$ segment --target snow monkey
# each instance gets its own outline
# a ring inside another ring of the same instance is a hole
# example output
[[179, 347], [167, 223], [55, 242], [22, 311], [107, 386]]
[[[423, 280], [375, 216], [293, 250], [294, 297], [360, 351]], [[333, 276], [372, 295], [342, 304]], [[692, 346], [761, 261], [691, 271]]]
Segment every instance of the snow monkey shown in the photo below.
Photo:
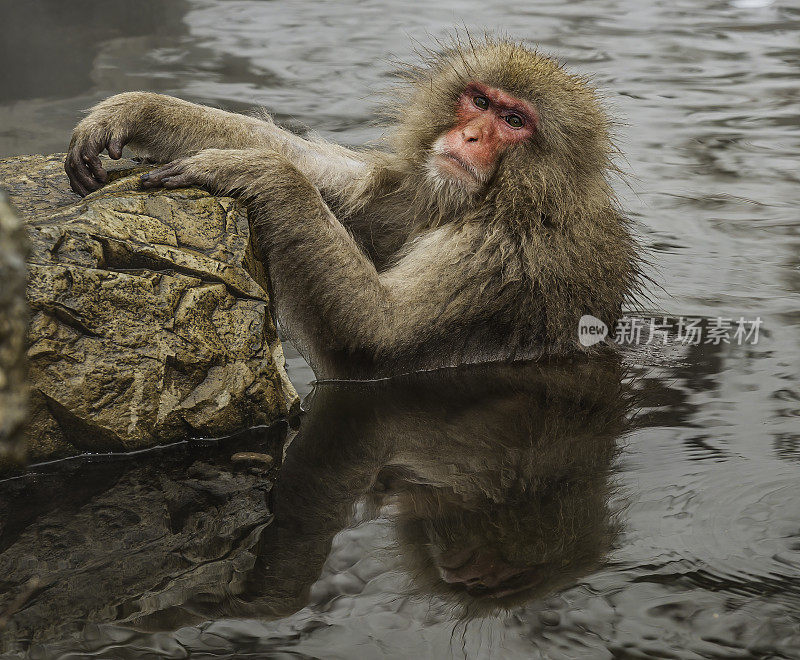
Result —
[[600, 350], [578, 344], [579, 317], [589, 313], [611, 326], [621, 313], [621, 305], [637, 293], [641, 279], [638, 245], [617, 205], [608, 178], [614, 167], [609, 118], [588, 81], [570, 73], [553, 60], [512, 41], [490, 39], [453, 44], [405, 72], [403, 88], [389, 108], [396, 122], [385, 148], [350, 149], [319, 139], [305, 139], [278, 127], [269, 116], [249, 117], [147, 92], [122, 93], [100, 103], [75, 127], [65, 165], [73, 190], [84, 196], [108, 180], [98, 153], [118, 159], [125, 144], [154, 163], [168, 163], [142, 176], [144, 188], [200, 186], [218, 194], [235, 195], [247, 205], [256, 251], [267, 265], [279, 322], [320, 377], [372, 377], [473, 362], [504, 361]]

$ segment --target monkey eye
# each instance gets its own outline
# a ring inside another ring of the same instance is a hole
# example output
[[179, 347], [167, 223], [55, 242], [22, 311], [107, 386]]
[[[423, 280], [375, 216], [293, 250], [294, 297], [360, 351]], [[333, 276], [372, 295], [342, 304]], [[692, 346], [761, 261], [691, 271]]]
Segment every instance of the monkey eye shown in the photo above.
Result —
[[481, 110], [485, 110], [489, 108], [490, 102], [486, 97], [478, 95], [473, 98], [473, 102], [475, 106]]
[[513, 128], [518, 129], [523, 127], [525, 122], [519, 115], [513, 114], [509, 114], [503, 118], [509, 126]]

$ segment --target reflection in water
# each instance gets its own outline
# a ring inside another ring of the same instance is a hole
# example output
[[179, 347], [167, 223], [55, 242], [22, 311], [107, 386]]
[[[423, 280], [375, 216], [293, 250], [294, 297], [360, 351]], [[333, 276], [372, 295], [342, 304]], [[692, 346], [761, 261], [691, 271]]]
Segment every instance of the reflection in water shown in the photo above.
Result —
[[[625, 403], [617, 367], [583, 364], [563, 366], [527, 365], [446, 370], [375, 383], [320, 383], [310, 396], [310, 410], [288, 452], [274, 495], [275, 524], [265, 535], [259, 565], [264, 585], [287, 585], [254, 590], [271, 592], [259, 601], [276, 614], [286, 615], [306, 603], [305, 592], [318, 575], [334, 534], [345, 525], [360, 497], [366, 512], [386, 512], [397, 528], [398, 550], [417, 594], [435, 594], [464, 605], [464, 614], [490, 613], [538, 597], [595, 567], [611, 543], [615, 527], [607, 507], [610, 462], [625, 421]], [[299, 575], [292, 569], [298, 556], [305, 557], [306, 573]]]
[[[610, 469], [617, 439], [626, 427], [629, 402], [617, 363], [577, 363], [562, 365], [483, 366], [423, 373], [385, 381], [318, 384], [307, 402], [309, 410], [288, 450], [272, 495], [273, 523], [260, 505], [249, 518], [234, 504], [244, 488], [255, 486], [252, 475], [230, 474], [220, 467], [196, 462], [170, 486], [141, 472], [112, 479], [113, 491], [93, 495], [94, 531], [84, 510], [67, 518], [59, 535], [42, 515], [3, 554], [4, 566], [18, 585], [28, 577], [19, 560], [30, 552], [49, 559], [49, 566], [67, 558], [73, 565], [56, 580], [40, 570], [53, 602], [72, 602], [53, 614], [65, 618], [39, 627], [47, 609], [34, 601], [14, 616], [15, 647], [30, 637], [37, 648], [66, 653], [65, 632], [81, 630], [81, 618], [146, 631], [167, 631], [224, 617], [275, 619], [289, 616], [306, 606], [337, 532], [379, 515], [391, 524], [395, 541], [375, 556], [391, 570], [401, 570], [408, 579], [399, 596], [448, 602], [454, 619], [482, 617], [512, 608], [567, 585], [596, 568], [610, 548], [618, 527], [608, 505]], [[75, 576], [96, 568], [109, 548], [91, 543], [110, 535], [116, 538], [154, 537], [152, 518], [110, 499], [128, 497], [138, 483], [137, 499], [152, 506], [163, 501], [167, 519], [162, 538], [149, 549], [116, 544], [113, 571], [104, 575], [128, 586], [124, 607], [114, 593], [98, 593]], [[132, 633], [108, 625], [78, 645], [88, 651]], [[179, 576], [167, 555], [184, 554], [186, 566]], [[239, 531], [225, 534], [219, 518], [227, 518]], [[194, 544], [183, 538], [188, 526], [194, 533]], [[137, 638], [154, 644], [153, 633]], [[71, 597], [59, 592], [69, 585]]]

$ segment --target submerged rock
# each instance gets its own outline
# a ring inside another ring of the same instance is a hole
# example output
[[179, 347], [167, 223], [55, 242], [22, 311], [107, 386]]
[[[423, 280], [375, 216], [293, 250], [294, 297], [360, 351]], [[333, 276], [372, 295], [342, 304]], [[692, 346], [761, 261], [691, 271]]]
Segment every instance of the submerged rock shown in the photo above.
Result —
[[25, 333], [27, 321], [27, 310], [25, 300], [26, 274], [25, 260], [27, 249], [25, 231], [17, 215], [10, 206], [4, 193], [0, 189], [0, 469], [21, 463], [24, 455], [23, 429], [26, 418], [27, 389], [25, 379]]
[[31, 245], [27, 296], [31, 312], [28, 343], [32, 406], [27, 434], [31, 459], [102, 450], [128, 451], [193, 436], [224, 436], [249, 426], [271, 423], [298, 404], [297, 395], [285, 374], [282, 348], [269, 310], [266, 275], [250, 249], [248, 220], [244, 208], [231, 198], [215, 197], [197, 189], [141, 192], [132, 161], [120, 163], [107, 186], [82, 199], [70, 191], [60, 155], [16, 157], [0, 160], [0, 181], [25, 221]]

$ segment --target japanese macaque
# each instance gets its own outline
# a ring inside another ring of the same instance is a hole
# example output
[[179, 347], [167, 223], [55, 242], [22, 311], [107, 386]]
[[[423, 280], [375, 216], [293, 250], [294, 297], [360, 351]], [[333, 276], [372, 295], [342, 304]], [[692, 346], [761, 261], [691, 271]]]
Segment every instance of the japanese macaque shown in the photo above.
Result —
[[580, 316], [590, 313], [611, 326], [621, 313], [621, 304], [637, 293], [640, 274], [637, 243], [617, 206], [607, 177], [613, 168], [610, 121], [586, 80], [566, 72], [557, 62], [513, 42], [488, 39], [479, 43], [455, 44], [407, 74], [406, 94], [400, 94], [392, 110], [398, 124], [389, 137], [391, 149], [348, 149], [322, 140], [304, 139], [277, 127], [269, 117], [249, 117], [145, 92], [122, 93], [98, 104], [74, 130], [65, 166], [73, 189], [82, 196], [100, 187], [108, 178], [98, 154], [119, 158], [125, 145], [152, 162], [169, 163], [141, 177], [144, 188], [202, 186], [215, 193], [236, 195], [247, 205], [257, 249], [268, 266], [279, 321], [320, 377], [379, 376], [470, 362], [508, 360], [592, 350], [579, 345], [577, 327]]

